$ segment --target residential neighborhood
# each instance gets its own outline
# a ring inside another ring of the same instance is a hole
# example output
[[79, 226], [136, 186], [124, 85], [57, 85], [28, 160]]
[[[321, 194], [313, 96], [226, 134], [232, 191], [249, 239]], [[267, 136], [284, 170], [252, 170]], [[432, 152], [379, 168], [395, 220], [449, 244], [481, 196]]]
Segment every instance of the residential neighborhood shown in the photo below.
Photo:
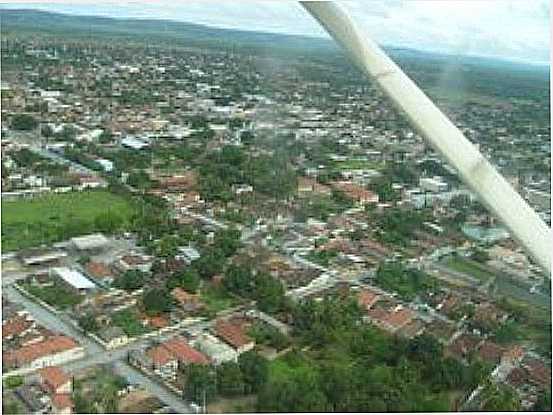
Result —
[[[380, 92], [343, 59], [330, 59], [326, 48], [311, 61], [292, 45], [269, 53], [251, 46], [229, 47], [218, 31], [212, 38], [191, 34], [189, 44], [154, 36], [149, 43], [123, 36], [128, 28], [106, 19], [121, 30], [115, 39], [100, 28], [96, 37], [71, 28], [80, 22], [103, 28], [101, 18], [52, 14], [40, 11], [0, 9], [3, 23], [1, 44], [2, 70], [2, 354], [3, 412], [13, 413], [436, 412], [461, 411], [551, 411], [551, 279], [457, 175], [456, 171], [435, 153]], [[477, 83], [472, 95], [453, 97], [431, 80], [442, 63], [399, 53], [398, 58], [452, 119], [547, 224], [551, 225], [549, 97], [541, 73], [466, 62], [467, 78]], [[50, 35], [41, 35], [53, 15], [57, 18]], [[159, 22], [159, 36], [173, 36]]]

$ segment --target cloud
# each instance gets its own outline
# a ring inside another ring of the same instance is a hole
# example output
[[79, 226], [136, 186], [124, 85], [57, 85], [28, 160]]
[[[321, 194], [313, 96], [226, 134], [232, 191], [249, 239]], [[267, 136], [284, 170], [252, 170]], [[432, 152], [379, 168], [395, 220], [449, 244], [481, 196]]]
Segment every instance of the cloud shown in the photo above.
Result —
[[[381, 44], [448, 53], [497, 57], [537, 62], [549, 61], [550, 35], [549, 21], [550, 9], [549, 0], [372, 0], [368, 1], [341, 1], [340, 3], [365, 31]], [[48, 3], [18, 2], [18, 6], [42, 8], [48, 10], [79, 14], [93, 14], [116, 17], [167, 19], [197, 23], [227, 28], [318, 36], [326, 36], [322, 29], [302, 8], [297, 1], [247, 0], [238, 1], [190, 0], [183, 2], [165, 0], [143, 1], [70, 1], [53, 0]]]

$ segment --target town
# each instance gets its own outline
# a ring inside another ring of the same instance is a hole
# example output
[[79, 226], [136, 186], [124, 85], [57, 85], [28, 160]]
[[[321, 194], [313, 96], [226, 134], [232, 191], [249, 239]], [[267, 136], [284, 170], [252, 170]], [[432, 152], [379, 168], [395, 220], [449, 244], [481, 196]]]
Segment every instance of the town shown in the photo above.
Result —
[[[43, 36], [32, 28], [8, 24], [29, 12], [2, 10], [2, 327], [3, 413], [139, 413], [485, 411], [551, 411], [551, 281], [445, 163], [441, 161], [383, 96], [345, 60], [322, 57], [312, 60], [217, 45], [201, 48], [67, 33]], [[448, 115], [494, 164], [547, 223], [551, 224], [549, 94], [543, 84], [549, 77], [507, 68], [508, 77], [470, 66], [484, 91], [459, 96], [436, 89], [430, 73], [406, 58], [408, 72], [430, 90]]]

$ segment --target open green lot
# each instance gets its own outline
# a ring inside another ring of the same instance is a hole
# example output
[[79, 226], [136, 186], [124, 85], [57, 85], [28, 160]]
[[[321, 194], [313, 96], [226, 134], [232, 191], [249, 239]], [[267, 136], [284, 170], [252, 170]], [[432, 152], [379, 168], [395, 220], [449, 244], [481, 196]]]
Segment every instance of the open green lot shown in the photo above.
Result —
[[496, 276], [491, 271], [487, 271], [485, 267], [479, 264], [472, 260], [461, 257], [450, 257], [443, 261], [443, 264], [453, 270], [466, 274], [470, 276], [478, 279], [484, 282]]
[[74, 236], [97, 231], [109, 232], [128, 225], [129, 219], [135, 210], [132, 203], [122, 197], [106, 191], [86, 191], [84, 192], [72, 192], [64, 194], [53, 194], [35, 198], [2, 202], [2, 247], [4, 252], [37, 246], [43, 244], [48, 244], [67, 239]]
[[200, 293], [201, 301], [205, 303], [208, 314], [214, 314], [226, 309], [236, 306], [239, 302], [237, 299], [229, 295], [226, 291], [221, 288], [209, 286], [205, 286], [207, 287], [203, 287]]
[[331, 161], [330, 166], [335, 169], [340, 171], [345, 170], [355, 170], [359, 169], [368, 170], [378, 170], [383, 169], [384, 163], [380, 162], [358, 159], [350, 159], [343, 161]]

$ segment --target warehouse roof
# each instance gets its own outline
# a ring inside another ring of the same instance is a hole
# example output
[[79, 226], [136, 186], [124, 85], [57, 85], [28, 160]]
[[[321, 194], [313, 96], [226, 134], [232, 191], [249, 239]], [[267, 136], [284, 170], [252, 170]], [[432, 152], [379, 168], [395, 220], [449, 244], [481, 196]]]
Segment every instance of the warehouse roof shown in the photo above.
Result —
[[95, 233], [97, 234], [93, 234], [77, 237], [71, 238], [71, 241], [75, 247], [79, 250], [85, 250], [94, 249], [102, 247], [108, 243], [108, 239], [100, 233]]
[[66, 282], [72, 286], [78, 289], [90, 289], [95, 288], [95, 284], [78, 271], [74, 270], [64, 267], [57, 267], [52, 269], [56, 274]]

